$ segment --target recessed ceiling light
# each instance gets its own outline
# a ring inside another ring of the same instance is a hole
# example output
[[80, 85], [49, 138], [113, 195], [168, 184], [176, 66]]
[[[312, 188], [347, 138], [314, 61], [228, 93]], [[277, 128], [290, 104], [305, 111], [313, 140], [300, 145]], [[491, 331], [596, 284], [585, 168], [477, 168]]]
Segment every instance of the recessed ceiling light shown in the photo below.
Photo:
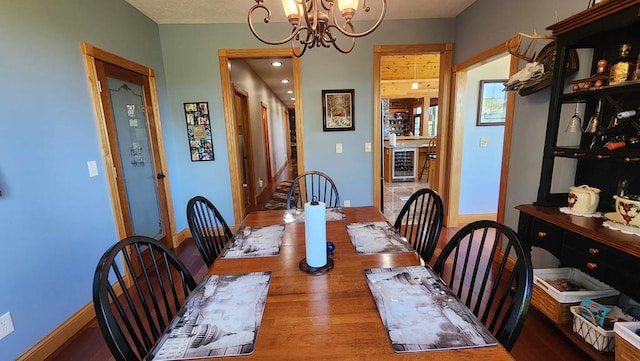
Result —
[[293, 91], [292, 90], [288, 90], [287, 93], [289, 94], [293, 94]]
[[294, 101], [295, 99], [296, 98], [292, 97], [291, 100]]
[[289, 82], [289, 80], [288, 79], [284, 79], [280, 81], [285, 84]]
[[282, 62], [278, 61], [274, 61], [270, 64], [273, 65], [271, 66], [278, 67], [282, 66]]

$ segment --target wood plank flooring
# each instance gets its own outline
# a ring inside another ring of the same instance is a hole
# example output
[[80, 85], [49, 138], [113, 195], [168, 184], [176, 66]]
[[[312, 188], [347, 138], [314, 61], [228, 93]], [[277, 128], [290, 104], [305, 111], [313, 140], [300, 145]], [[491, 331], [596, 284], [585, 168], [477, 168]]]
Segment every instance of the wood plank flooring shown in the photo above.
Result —
[[[568, 361], [589, 360], [590, 358], [574, 345], [567, 340], [554, 325], [541, 314], [534, 309], [530, 309], [524, 328], [511, 353], [519, 361], [536, 361], [543, 360]], [[95, 320], [88, 325], [45, 361], [107, 361], [114, 360], [105, 343]], [[192, 240], [188, 238], [175, 251], [187, 266], [197, 281], [201, 280], [206, 273], [206, 268]], [[457, 230], [456, 228], [444, 228], [442, 233], [441, 244], [447, 241]]]

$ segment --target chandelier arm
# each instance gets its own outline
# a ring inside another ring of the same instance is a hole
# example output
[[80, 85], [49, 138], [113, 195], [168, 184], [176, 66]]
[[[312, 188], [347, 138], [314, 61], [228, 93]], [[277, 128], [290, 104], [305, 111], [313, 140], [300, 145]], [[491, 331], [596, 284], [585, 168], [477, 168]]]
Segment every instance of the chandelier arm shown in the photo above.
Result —
[[267, 14], [264, 19], [264, 23], [269, 23], [271, 18], [271, 11], [265, 6], [260, 2], [250, 8], [248, 15], [248, 23], [251, 31], [255, 37], [264, 43], [270, 45], [280, 45], [293, 40], [294, 37], [304, 28], [299, 23], [293, 27], [292, 33], [287, 37], [280, 40], [268, 40], [259, 35], [254, 27], [253, 23], [252, 18], [253, 13], [258, 9], [264, 10]]
[[[351, 27], [352, 31], [349, 31], [342, 28], [348, 24], [352, 24], [350, 20], [346, 21], [342, 26], [338, 26], [339, 23], [335, 12], [332, 12], [333, 18], [333, 22], [337, 30], [344, 35], [354, 38], [362, 37], [367, 35], [371, 33], [378, 28], [386, 14], [387, 7], [386, 0], [382, 0], [382, 9], [379, 17], [375, 24], [368, 30], [360, 33], [353, 33], [353, 25]], [[370, 11], [370, 7], [366, 6], [366, 0], [364, 0], [363, 6], [365, 12]]]
[[318, 6], [314, 6], [317, 0], [295, 0], [297, 4], [298, 1], [302, 4], [303, 12], [302, 16], [305, 20], [308, 28], [314, 31], [318, 28], [319, 14], [319, 10]]
[[[339, 46], [337, 42], [337, 38], [331, 34], [330, 29], [331, 28], [335, 28], [339, 29], [339, 27], [335, 25], [330, 25], [325, 32], [329, 37], [330, 38], [323, 39], [323, 44], [325, 47], [329, 47], [331, 43], [333, 45], [335, 49], [344, 54], [346, 54], [350, 52], [354, 49], [355, 45], [355, 37], [351, 37], [351, 45], [347, 48], [343, 48]], [[353, 24], [349, 24], [350, 27], [353, 28]]]

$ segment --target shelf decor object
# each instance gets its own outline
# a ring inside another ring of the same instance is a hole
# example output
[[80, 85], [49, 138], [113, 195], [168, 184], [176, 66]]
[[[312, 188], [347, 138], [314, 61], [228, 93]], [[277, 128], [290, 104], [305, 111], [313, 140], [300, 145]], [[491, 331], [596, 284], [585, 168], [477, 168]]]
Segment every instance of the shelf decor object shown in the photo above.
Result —
[[[251, 7], [248, 14], [248, 24], [253, 35], [261, 41], [269, 45], [278, 45], [290, 42], [293, 54], [297, 57], [301, 57], [307, 48], [322, 47], [328, 48], [332, 46], [342, 53], [349, 53], [355, 47], [355, 39], [369, 34], [376, 30], [381, 23], [386, 13], [386, 0], [378, 0], [381, 4], [379, 16], [373, 25], [368, 30], [361, 32], [356, 32], [352, 21], [357, 13], [359, 0], [281, 0], [288, 22], [294, 27], [289, 35], [279, 40], [268, 40], [259, 35], [253, 21], [255, 11], [264, 12], [263, 22], [268, 24], [271, 20], [272, 11], [264, 4], [264, 0], [255, 0], [256, 4]], [[347, 46], [339, 45], [338, 40], [339, 35], [352, 39]], [[362, 0], [362, 8], [365, 13], [371, 12], [371, 8], [367, 5], [367, 0]], [[335, 13], [339, 12], [342, 19]], [[299, 50], [296, 45], [301, 46]]]
[[355, 130], [354, 115], [354, 89], [344, 89], [340, 90], [322, 90], [323, 125], [323, 131], [334, 131]]

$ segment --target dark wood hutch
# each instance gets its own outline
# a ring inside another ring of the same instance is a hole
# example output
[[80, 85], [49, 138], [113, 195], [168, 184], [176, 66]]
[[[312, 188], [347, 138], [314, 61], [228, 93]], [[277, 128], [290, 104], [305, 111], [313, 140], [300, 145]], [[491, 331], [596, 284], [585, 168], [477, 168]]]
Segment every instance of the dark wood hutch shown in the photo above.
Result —
[[[611, 64], [615, 61], [621, 44], [625, 43], [632, 44], [631, 58], [637, 59], [640, 48], [640, 0], [610, 0], [603, 2], [548, 27], [556, 38], [556, 56], [551, 91], [541, 176], [537, 198], [534, 204], [516, 206], [520, 213], [518, 232], [520, 238], [529, 245], [546, 249], [560, 260], [561, 266], [578, 268], [621, 291], [636, 301], [640, 301], [640, 236], [621, 232], [603, 227], [603, 219], [574, 216], [560, 212], [559, 208], [567, 205], [568, 188], [559, 193], [553, 193], [554, 176], [563, 172], [558, 167], [566, 166], [567, 162], [576, 168], [573, 185], [587, 184], [601, 189], [598, 211], [605, 213], [613, 211], [612, 196], [616, 193], [618, 179], [630, 180], [630, 194], [640, 194], [640, 148], [607, 149], [593, 139], [607, 134], [610, 120], [621, 110], [640, 110], [640, 80], [630, 81], [613, 86], [605, 85], [599, 88], [573, 90], [571, 80], [566, 77], [566, 67], [570, 49], [592, 49], [593, 54], [591, 64], [580, 63], [580, 67], [591, 67], [591, 74], [596, 74], [598, 60], [605, 59]], [[585, 110], [582, 127], [585, 128], [589, 119], [596, 111], [598, 102], [601, 102], [599, 134], [583, 133], [578, 147], [558, 146], [558, 132], [565, 132], [561, 125], [573, 114], [562, 105], [580, 103]], [[613, 360], [613, 354], [602, 354], [573, 333], [570, 325], [557, 325], [568, 337], [594, 359]], [[627, 122], [628, 126], [620, 132], [639, 132], [631, 122], [640, 123], [636, 115]]]

